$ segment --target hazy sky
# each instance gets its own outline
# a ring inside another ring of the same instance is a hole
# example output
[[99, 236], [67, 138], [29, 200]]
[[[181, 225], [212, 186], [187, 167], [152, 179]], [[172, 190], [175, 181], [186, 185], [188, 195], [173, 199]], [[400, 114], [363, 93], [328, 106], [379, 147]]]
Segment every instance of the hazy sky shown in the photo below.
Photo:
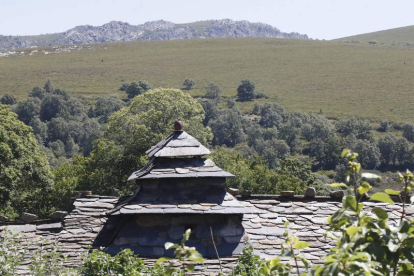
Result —
[[134, 25], [155, 20], [162, 19], [176, 23], [183, 23], [211, 19], [221, 19], [228, 18], [236, 20], [246, 20], [266, 23], [276, 27], [285, 32], [298, 32], [308, 34], [311, 38], [330, 39], [404, 26], [414, 25], [414, 0], [262, 0], [114, 0], [0, 0], [0, 35], [29, 35], [47, 33], [62, 32], [75, 26], [87, 24], [96, 26], [115, 20], [127, 22]]

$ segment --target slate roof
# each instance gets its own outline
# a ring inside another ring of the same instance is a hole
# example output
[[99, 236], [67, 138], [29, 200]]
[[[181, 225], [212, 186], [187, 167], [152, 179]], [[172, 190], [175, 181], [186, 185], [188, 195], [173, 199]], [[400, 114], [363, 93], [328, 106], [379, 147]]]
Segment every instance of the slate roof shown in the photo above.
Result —
[[197, 140], [193, 137], [184, 131], [173, 131], [170, 135], [153, 147], [145, 153], [150, 157], [173, 157], [196, 156], [201, 156], [210, 154], [211, 152], [205, 147]]
[[124, 206], [117, 208], [115, 212], [108, 212], [112, 215], [131, 214], [235, 214], [256, 213], [253, 209], [246, 207], [230, 194], [220, 195], [221, 189], [216, 192], [210, 190], [214, 190], [214, 187], [210, 187], [209, 192], [200, 193], [196, 190], [197, 194], [187, 196], [192, 199], [184, 199], [180, 193], [174, 193], [174, 191], [170, 191], [167, 196], [162, 197], [163, 193], [158, 194], [158, 188], [155, 193], [150, 194], [146, 193], [143, 195], [138, 194], [132, 201], [130, 201]]
[[[240, 203], [252, 210], [252, 214], [243, 214], [243, 225], [249, 237], [248, 241], [255, 249], [255, 253], [265, 258], [271, 258], [280, 253], [285, 221], [290, 221], [290, 233], [311, 244], [311, 246], [302, 250], [302, 255], [313, 264], [318, 264], [323, 262], [322, 258], [335, 243], [328, 238], [324, 238], [323, 234], [328, 227], [327, 218], [340, 208], [341, 203], [326, 197], [318, 197], [312, 200], [301, 197], [287, 198], [279, 196], [252, 196], [243, 198], [238, 198]], [[104, 224], [111, 225], [114, 230], [118, 222], [105, 215], [110, 210], [114, 208], [118, 200], [112, 197], [90, 197], [77, 199], [75, 203], [75, 209], [62, 221], [40, 221], [29, 224], [7, 224], [0, 225], [0, 233], [6, 226], [19, 234], [24, 238], [23, 242], [34, 241], [42, 237], [52, 242], [57, 241], [61, 243], [60, 251], [70, 257], [65, 265], [73, 267], [79, 265], [84, 254], [88, 252], [88, 247], [93, 244], [98, 247], [104, 244], [95, 242], [99, 239], [103, 243], [112, 233], [104, 233], [101, 230]], [[373, 207], [381, 207], [387, 210], [390, 218], [389, 223], [396, 223], [401, 215], [402, 208], [401, 204], [390, 205], [383, 203], [365, 202], [364, 210], [370, 212]], [[196, 265], [196, 271], [193, 275], [216, 275], [219, 271], [218, 261], [214, 259], [207, 259], [204, 266]], [[234, 265], [235, 258], [221, 258], [221, 262], [226, 272]], [[405, 208], [408, 217], [412, 218], [414, 214], [414, 206]], [[24, 274], [28, 264], [26, 263], [19, 269], [18, 274]], [[147, 259], [150, 264], [156, 259]], [[115, 219], [122, 216], [111, 216]]]
[[188, 178], [211, 177], [234, 177], [234, 175], [224, 171], [220, 168], [216, 166], [212, 160], [203, 158], [194, 158], [154, 158], [143, 168], [133, 173], [127, 180], [139, 179], [177, 178]]

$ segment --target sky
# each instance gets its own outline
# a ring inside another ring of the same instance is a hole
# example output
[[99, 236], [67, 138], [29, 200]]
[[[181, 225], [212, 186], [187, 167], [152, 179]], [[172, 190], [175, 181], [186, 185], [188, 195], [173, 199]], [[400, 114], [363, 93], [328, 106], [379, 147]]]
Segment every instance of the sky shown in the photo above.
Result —
[[126, 22], [136, 25], [151, 21], [162, 19], [176, 23], [185, 23], [213, 19], [222, 19], [245, 20], [266, 23], [278, 28], [284, 32], [299, 32], [315, 39], [334, 39], [359, 34], [400, 27], [414, 25], [414, 0], [408, 0], [203, 0], [59, 0], [0, 0], [0, 35], [33, 35], [60, 32], [65, 31], [79, 25], [89, 25], [98, 26], [114, 20]]

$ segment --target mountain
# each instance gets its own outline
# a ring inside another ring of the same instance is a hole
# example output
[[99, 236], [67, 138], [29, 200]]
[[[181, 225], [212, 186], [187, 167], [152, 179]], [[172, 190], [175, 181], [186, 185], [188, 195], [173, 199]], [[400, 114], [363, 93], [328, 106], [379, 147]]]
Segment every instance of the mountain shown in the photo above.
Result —
[[222, 20], [213, 20], [182, 24], [177, 24], [162, 20], [147, 22], [141, 25], [131, 25], [127, 23], [118, 21], [113, 21], [98, 27], [88, 25], [78, 26], [65, 32], [52, 34], [33, 36], [0, 36], [0, 50], [8, 50], [20, 48], [27, 48], [37, 46], [72, 45], [77, 44], [84, 44], [125, 41], [150, 40], [173, 40], [184, 39], [207, 38], [240, 37], [259, 37], [282, 38], [309, 39], [307, 35], [296, 33], [285, 33], [270, 25], [262, 23], [254, 23], [247, 21], [235, 21], [228, 19]]
[[391, 29], [363, 34], [347, 37], [336, 39], [337, 41], [352, 42], [356, 43], [385, 44], [392, 44], [403, 45], [414, 44], [414, 26], [409, 26], [405, 27]]

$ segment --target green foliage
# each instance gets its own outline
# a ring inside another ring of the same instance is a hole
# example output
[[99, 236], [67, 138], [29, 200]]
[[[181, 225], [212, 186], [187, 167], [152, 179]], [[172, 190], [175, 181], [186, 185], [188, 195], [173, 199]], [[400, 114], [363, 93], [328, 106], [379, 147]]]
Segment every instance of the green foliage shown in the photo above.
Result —
[[[203, 264], [204, 260], [201, 254], [193, 247], [189, 247], [184, 244], [189, 240], [191, 233], [191, 229], [187, 229], [183, 236], [182, 240], [181, 240], [180, 244], [175, 244], [168, 242], [164, 245], [166, 250], [174, 249], [174, 253], [175, 259], [179, 264], [182, 268], [182, 272], [177, 269], [173, 268], [173, 263], [169, 261], [169, 264], [164, 275], [166, 276], [185, 275], [186, 271], [193, 272], [195, 267], [194, 262]], [[158, 259], [157, 263], [163, 263], [167, 261], [172, 260], [171, 258], [164, 257], [159, 259]], [[191, 261], [193, 263], [187, 263]]]
[[7, 215], [17, 216], [14, 214], [10, 214], [10, 206], [18, 213], [25, 211], [34, 212], [38, 214], [45, 215], [50, 207], [46, 196], [53, 186], [52, 175], [48, 164], [45, 155], [39, 151], [39, 147], [30, 127], [18, 120], [16, 114], [10, 111], [9, 107], [4, 105], [0, 105], [0, 205], [0, 213], [5, 214], [4, 210], [9, 210]]
[[345, 137], [351, 134], [355, 135], [357, 139], [366, 139], [370, 140], [372, 139], [371, 132], [372, 128], [370, 124], [367, 120], [364, 120], [355, 118], [351, 118], [349, 119], [343, 119], [337, 122], [336, 125], [337, 131], [343, 135]]
[[403, 130], [403, 137], [407, 139], [408, 141], [413, 142], [414, 142], [414, 123], [408, 123], [404, 125]]
[[242, 117], [238, 109], [234, 108], [216, 112], [215, 118], [211, 119], [208, 124], [211, 129], [214, 136], [213, 141], [213, 145], [225, 145], [233, 148], [236, 144], [241, 143], [247, 138], [243, 130], [242, 121]]
[[15, 110], [19, 117], [24, 123], [33, 127], [33, 131], [40, 145], [44, 146], [44, 150], [47, 154], [49, 162], [52, 166], [62, 164], [60, 160], [64, 160], [74, 156], [81, 152], [86, 155], [91, 151], [91, 142], [102, 135], [99, 123], [94, 119], [88, 118], [83, 103], [79, 100], [71, 97], [64, 91], [54, 88], [49, 80], [45, 85], [45, 89], [38, 87], [34, 87], [27, 100], [19, 102], [15, 108]]
[[243, 190], [249, 190], [253, 193], [260, 194], [277, 194], [284, 190], [292, 190], [298, 193], [303, 193], [306, 188], [314, 181], [315, 177], [313, 173], [311, 173], [310, 166], [296, 159], [289, 159], [282, 161], [280, 167], [276, 170], [269, 169], [264, 160], [257, 156], [250, 158], [245, 158], [235, 151], [224, 147], [216, 147], [213, 152], [212, 157], [216, 165], [231, 173], [238, 177], [226, 180], [227, 187], [237, 188]]
[[79, 188], [91, 190], [95, 192], [109, 194], [114, 188], [126, 193], [131, 189], [126, 181], [129, 175], [147, 163], [145, 151], [165, 137], [172, 131], [174, 121], [179, 120], [183, 122], [185, 130], [203, 143], [208, 143], [212, 137], [210, 129], [203, 126], [204, 114], [202, 106], [189, 95], [179, 90], [171, 89], [154, 89], [132, 99], [130, 105], [116, 112], [110, 117], [105, 137], [97, 140], [93, 144], [93, 149], [89, 156], [83, 162], [83, 172], [79, 177]]
[[121, 91], [125, 91], [129, 99], [135, 98], [134, 97], [142, 94], [151, 89], [151, 88], [147, 81], [139, 81], [137, 82], [133, 82], [129, 84], [123, 84], [120, 89]]
[[[378, 178], [376, 174], [366, 173], [360, 173], [361, 164], [356, 161], [358, 154], [346, 149], [341, 155], [348, 160], [347, 184], [331, 184], [331, 186], [346, 186], [350, 185], [353, 189], [354, 195], [343, 197], [342, 208], [335, 212], [328, 220], [330, 224], [329, 230], [325, 235], [333, 239], [337, 244], [325, 258], [325, 263], [316, 268], [315, 275], [413, 275], [414, 253], [414, 221], [405, 219], [405, 197], [403, 203], [403, 209], [399, 224], [388, 224], [388, 213], [380, 207], [376, 207], [372, 210], [376, 217], [372, 217], [363, 212], [364, 203], [360, 203], [362, 196], [372, 188], [365, 180]], [[394, 204], [387, 193], [376, 193], [369, 199], [386, 203]], [[413, 185], [413, 175], [408, 171], [405, 175], [399, 174], [399, 180], [404, 183], [406, 188]], [[394, 194], [396, 192], [388, 189], [388, 193]]]
[[213, 99], [219, 99], [222, 93], [222, 91], [220, 87], [216, 84], [215, 83], [211, 83], [207, 86], [206, 91], [206, 93], [204, 97], [206, 98]]
[[275, 103], [267, 103], [262, 106], [258, 107], [260, 111], [261, 118], [259, 122], [260, 125], [265, 128], [280, 127], [283, 122], [285, 114], [285, 112], [283, 108], [279, 105]]
[[187, 79], [189, 78], [185, 79], [183, 83], [184, 89], [185, 90], [189, 90], [193, 89], [194, 85], [195, 85], [195, 81], [191, 79]]
[[17, 99], [13, 95], [9, 94], [7, 94], [3, 95], [0, 99], [0, 104], [7, 105], [13, 105], [17, 103]]
[[117, 96], [114, 96], [110, 97], [99, 97], [93, 106], [89, 109], [88, 114], [89, 118], [97, 118], [99, 123], [103, 124], [108, 122], [109, 117], [115, 112], [121, 109], [125, 106], [125, 103], [121, 100], [116, 97]]
[[240, 85], [238, 86], [237, 90], [237, 94], [239, 101], [243, 102], [244, 101], [249, 101], [253, 100], [256, 96], [255, 87], [255, 83], [252, 81], [248, 79], [244, 79], [246, 80], [242, 80]]

